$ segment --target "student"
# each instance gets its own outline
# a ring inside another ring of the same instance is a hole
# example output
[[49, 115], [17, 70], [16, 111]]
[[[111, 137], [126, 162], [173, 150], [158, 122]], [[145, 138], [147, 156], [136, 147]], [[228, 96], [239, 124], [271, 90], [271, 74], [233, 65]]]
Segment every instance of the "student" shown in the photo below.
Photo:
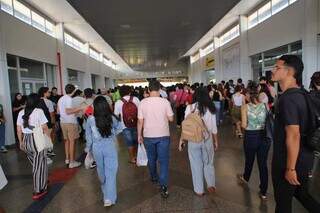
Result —
[[26, 153], [27, 157], [30, 162], [32, 166], [33, 180], [33, 193], [32, 200], [38, 200], [42, 198], [47, 194], [48, 171], [46, 150], [38, 152], [34, 142], [32, 129], [40, 124], [44, 132], [49, 138], [50, 136], [47, 124], [48, 121], [42, 109], [37, 108], [40, 101], [38, 94], [30, 94], [27, 98], [26, 106], [24, 110], [20, 111], [18, 116], [17, 123], [17, 131], [20, 147], [20, 149]]
[[266, 196], [268, 185], [268, 170], [267, 163], [268, 153], [271, 145], [270, 141], [267, 141], [264, 132], [268, 107], [266, 103], [260, 102], [259, 97], [258, 86], [255, 84], [251, 84], [248, 88], [247, 92], [249, 99], [248, 98], [249, 103], [242, 106], [241, 111], [241, 115], [242, 127], [245, 131], [244, 143], [245, 163], [244, 173], [238, 176], [238, 177], [242, 183], [247, 183], [249, 182], [255, 159], [256, 155], [259, 169], [260, 177], [260, 198], [264, 200], [268, 198]]
[[131, 90], [130, 86], [122, 85], [119, 90], [121, 98], [121, 99], [116, 102], [115, 105], [115, 109], [114, 114], [117, 116], [121, 118], [121, 124], [123, 129], [122, 134], [124, 138], [126, 144], [128, 148], [129, 158], [129, 163], [136, 164], [137, 146], [138, 142], [136, 141], [138, 140], [137, 133], [137, 115], [138, 107], [140, 102], [138, 98], [131, 95]]
[[0, 152], [3, 153], [7, 153], [8, 151], [5, 146], [5, 126], [6, 120], [4, 114], [3, 106], [0, 103]]
[[235, 94], [232, 95], [232, 100], [231, 98], [232, 104], [232, 106], [231, 113], [233, 121], [236, 126], [236, 135], [240, 138], [244, 137], [243, 136], [241, 128], [241, 107], [244, 103], [245, 105], [245, 98], [243, 94], [242, 95], [243, 90], [241, 86], [237, 85], [235, 88]]
[[[150, 97], [142, 100], [139, 106], [138, 111], [138, 140], [139, 144], [144, 143], [147, 152], [148, 160], [148, 166], [152, 183], [160, 183], [161, 189], [161, 196], [166, 199], [169, 195], [168, 188], [169, 156], [170, 138], [169, 125], [169, 121], [172, 122], [173, 120], [173, 113], [172, 109], [168, 100], [160, 97], [160, 82], [156, 80], [151, 80], [149, 84]], [[158, 176], [157, 167], [157, 161], [159, 161], [160, 167], [160, 173]]]
[[23, 109], [24, 109], [25, 105], [25, 101], [21, 93], [16, 93], [14, 97], [14, 100], [12, 104], [13, 119], [14, 125], [14, 129], [16, 141], [18, 141], [16, 125], [17, 120], [19, 112]]
[[[208, 192], [211, 193], [215, 192], [216, 188], [215, 174], [214, 161], [214, 154], [218, 147], [217, 127], [216, 123], [216, 119], [215, 115], [216, 111], [214, 104], [210, 99], [207, 89], [203, 88], [198, 88], [194, 95], [194, 100], [192, 105], [188, 105], [186, 109], [185, 116], [186, 117], [193, 112], [199, 113], [208, 131], [208, 138], [201, 142], [197, 143], [192, 141], [188, 141], [188, 154], [191, 168], [194, 191], [197, 195], [201, 196], [205, 194], [204, 187], [204, 179], [205, 179], [207, 187]], [[183, 142], [180, 140], [179, 146], [179, 150], [182, 150], [182, 146]]]
[[292, 200], [295, 196], [309, 212], [319, 212], [320, 204], [309, 194], [308, 190], [309, 174], [313, 165], [313, 152], [305, 146], [306, 142], [304, 136], [308, 131], [309, 116], [303, 116], [309, 113], [305, 97], [301, 91], [302, 75], [304, 67], [303, 63], [299, 57], [294, 55], [283, 55], [277, 60], [272, 72], [272, 80], [278, 82], [283, 92], [277, 102], [275, 109], [275, 130], [272, 166], [272, 175], [276, 207], [275, 211], [278, 213], [288, 213], [292, 212]]
[[118, 156], [116, 146], [116, 135], [122, 131], [121, 124], [118, 119], [111, 111], [107, 101], [103, 96], [99, 96], [93, 101], [93, 106], [94, 110], [93, 115], [88, 118], [86, 126], [86, 150], [92, 153], [96, 162], [97, 166], [97, 170], [101, 184], [101, 187], [103, 195], [104, 205], [105, 207], [113, 205], [116, 203], [117, 197], [116, 181], [118, 166]]
[[65, 88], [66, 95], [65, 95], [59, 99], [58, 104], [58, 112], [60, 115], [60, 119], [61, 127], [65, 143], [65, 164], [70, 168], [75, 168], [80, 166], [82, 164], [79, 162], [75, 161], [75, 143], [76, 141], [79, 137], [78, 125], [77, 120], [75, 114], [79, 113], [82, 109], [81, 107], [73, 108], [72, 105], [72, 97], [76, 90], [75, 86], [71, 84], [67, 84]]

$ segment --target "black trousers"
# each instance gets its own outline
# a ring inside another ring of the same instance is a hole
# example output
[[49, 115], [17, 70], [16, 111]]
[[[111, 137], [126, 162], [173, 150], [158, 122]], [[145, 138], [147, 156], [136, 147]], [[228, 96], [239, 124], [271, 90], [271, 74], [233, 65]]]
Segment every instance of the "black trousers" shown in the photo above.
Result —
[[309, 172], [307, 171], [299, 172], [297, 169], [298, 180], [301, 185], [297, 186], [291, 185], [285, 178], [285, 169], [281, 169], [277, 166], [273, 166], [272, 171], [272, 175], [274, 191], [274, 195], [276, 203], [276, 207], [275, 212], [278, 213], [292, 213], [292, 202], [293, 196], [303, 205], [305, 209], [312, 213], [316, 213], [320, 212], [320, 204], [309, 194], [308, 189]]
[[180, 105], [180, 106], [176, 108], [177, 118], [177, 125], [181, 125], [181, 124], [184, 119], [186, 107], [185, 105]]
[[268, 155], [271, 144], [265, 139], [265, 135], [263, 130], [246, 130], [245, 133], [244, 141], [245, 163], [245, 167], [243, 176], [246, 181], [249, 181], [253, 167], [255, 159], [255, 156], [257, 156], [257, 160], [259, 169], [260, 181], [260, 192], [264, 195], [266, 194], [268, 186], [268, 170], [267, 163]]

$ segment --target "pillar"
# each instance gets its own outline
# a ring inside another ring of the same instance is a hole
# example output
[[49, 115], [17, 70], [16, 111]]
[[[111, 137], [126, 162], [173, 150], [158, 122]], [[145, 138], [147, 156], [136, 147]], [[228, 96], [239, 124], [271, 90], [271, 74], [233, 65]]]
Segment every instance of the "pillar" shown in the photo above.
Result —
[[253, 73], [250, 61], [250, 58], [248, 54], [248, 18], [245, 16], [241, 16], [239, 17], [240, 33], [240, 76], [242, 79], [244, 84], [245, 84], [249, 81], [247, 80], [255, 80], [257, 79], [253, 79]]

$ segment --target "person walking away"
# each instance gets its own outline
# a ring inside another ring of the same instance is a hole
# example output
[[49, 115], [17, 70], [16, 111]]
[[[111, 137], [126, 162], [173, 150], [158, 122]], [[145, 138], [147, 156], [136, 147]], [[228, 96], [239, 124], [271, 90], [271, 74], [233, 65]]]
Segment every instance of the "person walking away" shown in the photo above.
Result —
[[112, 100], [109, 95], [108, 96], [107, 89], [106, 88], [102, 88], [101, 91], [101, 96], [105, 97], [110, 107], [111, 111], [115, 110], [113, 108], [113, 104]]
[[70, 168], [75, 168], [80, 166], [82, 164], [79, 162], [75, 161], [75, 143], [78, 138], [79, 138], [79, 134], [77, 120], [75, 114], [79, 113], [82, 109], [81, 107], [75, 108], [72, 107], [72, 97], [76, 90], [74, 85], [70, 84], [66, 84], [65, 89], [66, 95], [65, 95], [59, 99], [58, 104], [58, 112], [60, 115], [60, 122], [65, 144], [65, 164]]
[[27, 157], [30, 162], [32, 166], [33, 180], [33, 193], [32, 200], [38, 200], [44, 197], [47, 193], [48, 171], [46, 150], [39, 151], [38, 153], [35, 143], [33, 135], [33, 130], [36, 126], [40, 125], [44, 133], [49, 137], [50, 136], [47, 124], [48, 121], [42, 109], [37, 108], [40, 101], [38, 94], [31, 94], [27, 97], [26, 108], [19, 112], [17, 123], [17, 131], [20, 147], [20, 149], [26, 153]]
[[217, 85], [213, 85], [212, 88], [212, 99], [216, 109], [215, 118], [216, 116], [216, 123], [218, 127], [220, 125], [221, 117], [220, 119], [221, 112], [219, 112], [223, 109], [220, 107], [222, 107], [221, 103], [223, 99], [223, 97], [219, 90], [218, 89]]
[[121, 132], [122, 129], [121, 124], [118, 119], [111, 111], [107, 101], [103, 96], [99, 96], [94, 100], [93, 105], [94, 111], [92, 116], [89, 117], [86, 124], [86, 150], [93, 154], [95, 160], [96, 160], [98, 176], [101, 183], [101, 188], [103, 195], [104, 205], [105, 207], [110, 206], [115, 204], [117, 199], [117, 194], [116, 181], [118, 166], [118, 157], [116, 145], [116, 135]]
[[[138, 108], [138, 141], [140, 144], [144, 143], [147, 152], [148, 162], [148, 166], [152, 183], [159, 183], [161, 187], [161, 196], [166, 199], [169, 195], [168, 186], [169, 159], [170, 141], [169, 122], [173, 122], [174, 116], [170, 103], [167, 99], [161, 98], [159, 93], [160, 87], [160, 82], [156, 80], [151, 80], [149, 84], [150, 97], [142, 100]], [[160, 165], [160, 172], [158, 175], [157, 168], [157, 160]]]
[[[185, 114], [186, 119], [190, 113], [198, 113], [202, 120], [207, 130], [207, 137], [202, 141], [198, 142], [192, 141], [188, 141], [188, 153], [191, 169], [194, 191], [197, 195], [201, 196], [204, 195], [204, 179], [207, 186], [208, 193], [212, 193], [216, 191], [216, 183], [214, 163], [214, 158], [215, 152], [218, 148], [218, 143], [217, 128], [215, 114], [217, 113], [214, 104], [210, 99], [207, 89], [203, 88], [198, 88], [195, 92], [193, 104], [187, 106]], [[180, 139], [179, 146], [179, 150], [181, 151], [184, 142]]]
[[276, 203], [275, 213], [292, 213], [292, 200], [294, 196], [309, 212], [315, 213], [319, 212], [320, 204], [309, 194], [308, 189], [309, 175], [313, 165], [313, 151], [306, 146], [307, 141], [305, 136], [308, 132], [308, 126], [311, 121], [308, 115], [309, 113], [305, 95], [300, 89], [302, 80], [302, 76], [304, 67], [303, 63], [299, 57], [294, 55], [283, 55], [277, 60], [272, 72], [272, 81], [278, 82], [283, 92], [278, 99], [275, 109], [275, 128], [272, 165], [272, 175], [274, 191], [274, 195]]
[[3, 153], [7, 153], [8, 151], [5, 146], [5, 128], [6, 118], [5, 120], [3, 105], [0, 104], [0, 152]]
[[138, 138], [137, 133], [137, 125], [138, 117], [137, 119], [138, 107], [140, 102], [139, 99], [131, 95], [131, 88], [128, 86], [124, 85], [119, 88], [121, 99], [119, 100], [115, 103], [115, 107], [114, 114], [119, 117], [121, 118], [122, 132], [123, 137], [126, 144], [128, 148], [129, 158], [129, 163], [136, 164], [137, 147], [138, 141], [137, 143]]
[[[14, 129], [16, 142], [18, 142], [18, 138], [17, 133], [16, 124], [19, 112], [23, 109], [24, 109], [25, 105], [25, 100], [23, 98], [21, 93], [16, 93], [14, 97], [14, 100], [12, 104], [12, 111], [13, 115]], [[16, 143], [18, 149], [19, 146], [19, 143]]]
[[245, 97], [242, 93], [242, 87], [238, 85], [235, 88], [235, 94], [231, 96], [233, 97], [231, 98], [232, 104], [231, 115], [234, 123], [236, 127], [236, 135], [240, 138], [244, 137], [243, 136], [241, 128], [241, 106], [245, 104]]
[[249, 99], [249, 103], [242, 106], [241, 110], [241, 114], [242, 128], [245, 129], [244, 143], [243, 145], [245, 156], [245, 166], [243, 174], [237, 176], [242, 183], [247, 183], [249, 182], [255, 159], [256, 155], [259, 169], [260, 177], [260, 192], [259, 194], [261, 199], [265, 200], [267, 199], [268, 177], [268, 171], [267, 162], [269, 150], [271, 145], [270, 141], [266, 140], [265, 131], [266, 118], [268, 110], [267, 104], [260, 101], [259, 98], [258, 86], [256, 84], [252, 84], [247, 88], [247, 92]]
[[178, 88], [179, 88], [176, 92], [176, 98], [175, 100], [176, 104], [177, 122], [177, 126], [179, 129], [184, 118], [184, 113], [185, 113], [187, 97], [188, 97], [189, 93], [187, 85], [183, 86], [184, 85], [179, 85]]

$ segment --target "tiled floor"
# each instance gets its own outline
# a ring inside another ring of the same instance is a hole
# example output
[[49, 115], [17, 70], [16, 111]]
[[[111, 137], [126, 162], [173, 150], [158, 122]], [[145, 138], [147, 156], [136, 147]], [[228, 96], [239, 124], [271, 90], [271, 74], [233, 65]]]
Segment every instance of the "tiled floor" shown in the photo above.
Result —
[[[128, 159], [125, 144], [120, 140], [118, 148], [119, 152], [118, 195], [118, 201], [116, 205], [110, 208], [103, 208], [98, 178], [95, 170], [87, 170], [81, 167], [73, 178], [65, 184], [55, 185], [46, 200], [41, 202], [33, 202], [31, 198], [32, 184], [31, 168], [24, 154], [11, 150], [8, 154], [0, 154], [0, 162], [9, 180], [9, 184], [0, 193], [0, 205], [7, 213], [22, 212], [65, 212], [112, 212], [124, 212], [128, 213], [143, 212], [197, 212], [201, 213], [218, 212], [224, 213], [243, 212], [274, 212], [273, 194], [271, 183], [269, 183], [268, 201], [263, 202], [258, 198], [259, 182], [256, 164], [248, 186], [239, 185], [235, 175], [242, 172], [244, 161], [241, 141], [233, 136], [230, 124], [225, 124], [220, 129], [219, 135], [220, 139], [220, 148], [216, 153], [215, 160], [217, 187], [217, 192], [200, 198], [193, 194], [191, 176], [187, 152], [177, 152], [178, 129], [172, 128], [171, 135], [170, 182], [169, 187], [170, 195], [167, 200], [162, 200], [158, 192], [158, 188], [150, 183], [148, 171], [144, 166], [139, 168], [127, 163]], [[61, 143], [56, 145], [56, 150], [57, 155], [54, 159], [54, 164], [50, 166], [50, 170], [64, 167], [63, 157], [63, 147]], [[299, 213], [307, 212], [294, 200], [294, 212]], [[84, 145], [79, 145], [79, 152], [80, 148]]]

